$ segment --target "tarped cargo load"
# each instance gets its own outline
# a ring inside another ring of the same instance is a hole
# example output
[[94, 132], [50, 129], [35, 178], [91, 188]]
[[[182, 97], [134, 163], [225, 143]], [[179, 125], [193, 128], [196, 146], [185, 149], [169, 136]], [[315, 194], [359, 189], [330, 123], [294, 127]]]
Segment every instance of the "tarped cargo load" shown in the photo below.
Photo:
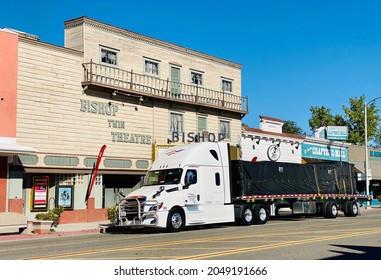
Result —
[[232, 161], [232, 175], [233, 197], [260, 195], [306, 194], [356, 194], [356, 177], [353, 165], [345, 162], [318, 163], [314, 164], [305, 164], [265, 162]]

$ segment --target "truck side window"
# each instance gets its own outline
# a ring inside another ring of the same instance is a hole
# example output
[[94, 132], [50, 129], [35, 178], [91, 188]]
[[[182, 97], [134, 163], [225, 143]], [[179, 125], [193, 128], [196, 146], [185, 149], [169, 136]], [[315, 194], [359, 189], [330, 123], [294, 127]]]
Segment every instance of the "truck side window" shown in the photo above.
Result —
[[220, 182], [221, 184], [220, 179], [220, 173], [215, 173], [215, 180], [216, 186], [220, 186]]
[[197, 182], [197, 171], [195, 170], [188, 170], [185, 176], [185, 185], [188, 186], [192, 184], [198, 183]]
[[210, 150], [211, 155], [218, 161], [219, 160], [218, 153], [214, 150]]

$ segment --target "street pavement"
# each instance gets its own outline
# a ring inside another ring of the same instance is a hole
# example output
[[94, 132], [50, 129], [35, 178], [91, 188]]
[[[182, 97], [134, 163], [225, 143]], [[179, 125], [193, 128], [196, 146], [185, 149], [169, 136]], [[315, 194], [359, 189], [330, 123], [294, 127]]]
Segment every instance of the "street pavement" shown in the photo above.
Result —
[[[16, 230], [10, 231], [0, 231], [0, 242], [10, 240], [28, 239], [39, 238], [53, 237], [70, 235], [85, 234], [91, 234], [102, 233], [106, 231], [107, 225], [110, 225], [109, 221], [97, 221], [99, 222], [79, 223], [63, 224], [59, 224], [55, 229], [54, 227], [52, 232], [40, 234], [35, 234], [27, 231], [26, 229], [25, 233], [19, 234]], [[360, 216], [362, 212], [377, 209], [381, 209], [381, 208], [360, 207]]]

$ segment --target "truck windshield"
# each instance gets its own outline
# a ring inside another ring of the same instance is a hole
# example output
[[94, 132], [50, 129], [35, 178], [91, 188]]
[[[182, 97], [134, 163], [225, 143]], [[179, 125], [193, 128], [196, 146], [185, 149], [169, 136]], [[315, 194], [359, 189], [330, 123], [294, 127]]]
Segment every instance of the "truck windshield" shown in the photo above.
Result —
[[170, 184], [179, 184], [182, 173], [182, 168], [177, 168], [179, 169], [175, 169], [159, 170], [149, 171], [145, 177], [144, 181], [143, 186]]

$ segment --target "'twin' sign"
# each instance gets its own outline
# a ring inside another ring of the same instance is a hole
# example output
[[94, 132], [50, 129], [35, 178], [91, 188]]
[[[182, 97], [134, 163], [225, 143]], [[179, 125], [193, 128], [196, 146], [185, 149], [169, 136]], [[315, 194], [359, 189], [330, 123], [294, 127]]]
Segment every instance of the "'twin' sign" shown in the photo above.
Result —
[[209, 133], [206, 135], [202, 134], [204, 133], [187, 132], [189, 133], [181, 132], [172, 132], [172, 141], [173, 143], [178, 142], [180, 141], [184, 143], [187, 142], [189, 143], [194, 142], [212, 142], [221, 141], [225, 139], [224, 133], [218, 133], [217, 135], [213, 133]]

